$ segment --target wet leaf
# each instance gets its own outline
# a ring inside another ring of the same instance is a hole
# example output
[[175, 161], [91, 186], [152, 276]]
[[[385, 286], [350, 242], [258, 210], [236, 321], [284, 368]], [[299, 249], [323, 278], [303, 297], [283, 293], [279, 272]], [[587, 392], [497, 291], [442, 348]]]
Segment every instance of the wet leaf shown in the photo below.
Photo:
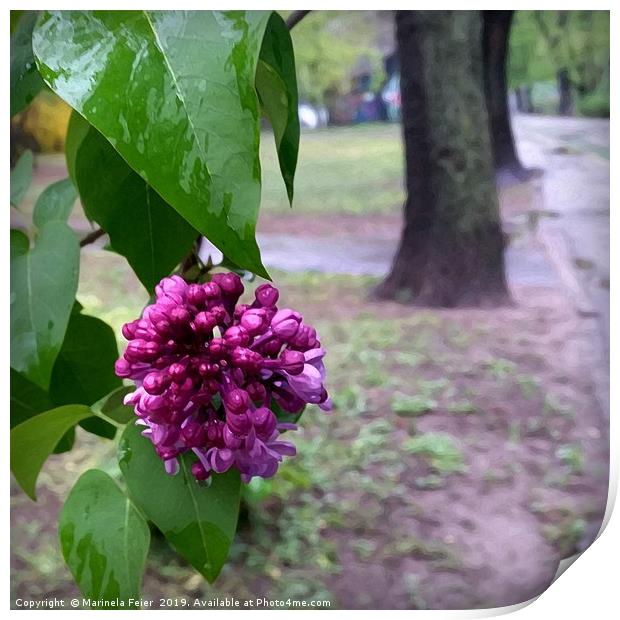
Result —
[[[82, 204], [89, 219], [96, 221], [109, 235], [111, 249], [125, 257], [144, 286], [151, 292], [161, 279], [169, 274], [189, 251], [198, 234], [196, 230], [155, 192], [125, 161], [101, 134], [74, 112], [68, 134], [72, 144], [76, 146], [74, 173], [80, 192]], [[71, 138], [73, 132], [82, 137]], [[85, 124], [88, 128], [85, 134], [83, 129]]]
[[68, 405], [50, 410], [35, 416], [14, 427], [11, 431], [10, 440], [10, 458], [11, 470], [20, 486], [32, 499], [36, 500], [35, 486], [39, 473], [45, 462], [65, 433], [82, 420], [92, 415], [90, 408], [83, 405]]
[[265, 33], [256, 74], [256, 88], [262, 105], [271, 123], [274, 132], [280, 168], [285, 184], [289, 201], [292, 205], [294, 178], [298, 155], [300, 132], [298, 112], [298, 98], [294, 56], [292, 42], [288, 28], [280, 16], [273, 11]]
[[158, 457], [150, 440], [141, 436], [141, 428], [130, 424], [124, 431], [119, 448], [119, 464], [132, 498], [145, 514], [161, 531], [174, 548], [198, 570], [210, 583], [215, 580], [227, 558], [232, 540], [235, 534], [240, 502], [240, 477], [236, 470], [214, 475], [210, 486], [204, 486], [196, 482], [191, 473], [191, 460], [186, 457], [181, 459], [181, 468], [175, 477], [166, 474], [163, 463]]
[[48, 389], [53, 366], [63, 341], [78, 284], [79, 256], [79, 244], [73, 231], [63, 222], [53, 221], [42, 227], [33, 247], [29, 248], [29, 240], [25, 234], [16, 230], [11, 230], [11, 366], [44, 389]]
[[150, 543], [150, 531], [145, 520], [109, 475], [99, 470], [88, 470], [80, 477], [67, 497], [59, 517], [59, 535], [63, 556], [83, 595], [91, 599], [111, 601], [117, 599], [127, 602], [131, 598], [138, 598], [147, 555]]
[[33, 34], [33, 47], [41, 74], [49, 86], [99, 131], [160, 196], [236, 264], [267, 277], [254, 236], [260, 199], [259, 126], [258, 100], [254, 86], [256, 67], [269, 12], [218, 11], [44, 11]]
[[10, 180], [10, 204], [15, 207], [19, 207], [32, 181], [33, 161], [33, 155], [31, 151], [27, 150], [19, 158], [15, 166], [11, 171]]
[[33, 222], [39, 228], [52, 221], [68, 222], [67, 221], [77, 198], [77, 191], [70, 179], [63, 179], [50, 185], [43, 190], [36, 202], [33, 214]]
[[43, 87], [44, 83], [40, 76], [35, 63], [32, 47], [32, 32], [37, 19], [36, 11], [26, 11], [20, 18], [11, 34], [10, 85], [10, 113], [11, 117], [26, 108]]

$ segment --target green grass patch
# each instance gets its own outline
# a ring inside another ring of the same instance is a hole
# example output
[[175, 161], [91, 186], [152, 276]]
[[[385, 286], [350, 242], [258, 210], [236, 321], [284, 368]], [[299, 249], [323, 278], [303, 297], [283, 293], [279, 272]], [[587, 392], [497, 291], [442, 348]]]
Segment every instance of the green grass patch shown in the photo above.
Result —
[[441, 474], [464, 473], [467, 469], [462, 453], [452, 436], [442, 433], [428, 433], [404, 440], [402, 447], [404, 451], [410, 454], [419, 455], [425, 458], [428, 462], [432, 469]]

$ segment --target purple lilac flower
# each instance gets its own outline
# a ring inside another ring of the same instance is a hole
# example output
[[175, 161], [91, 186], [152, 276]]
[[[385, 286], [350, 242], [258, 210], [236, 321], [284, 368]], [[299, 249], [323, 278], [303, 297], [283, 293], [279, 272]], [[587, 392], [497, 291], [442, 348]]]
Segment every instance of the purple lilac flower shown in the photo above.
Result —
[[283, 457], [295, 455], [295, 445], [280, 438], [283, 431], [297, 429], [294, 424], [278, 422], [272, 402], [288, 413], [299, 413], [307, 403], [318, 404], [324, 411], [332, 408], [325, 386], [324, 351], [313, 328], [304, 323], [301, 314], [289, 309], [278, 309], [279, 291], [269, 283], [258, 286], [253, 304], [238, 304], [244, 289], [241, 279], [235, 273], [219, 273], [204, 284], [190, 284], [178, 276], [164, 278], [156, 288], [156, 302], [143, 310], [142, 317], [123, 326], [123, 335], [129, 341], [123, 356], [116, 364], [116, 375], [134, 380], [137, 389], [125, 398], [125, 403], [131, 405], [145, 429], [142, 434], [150, 439], [169, 474], [178, 473], [178, 456], [192, 451], [198, 459], [192, 466], [193, 477], [203, 481], [213, 472], [222, 473], [233, 467], [238, 469], [246, 483], [254, 476], [269, 478], [275, 474]]

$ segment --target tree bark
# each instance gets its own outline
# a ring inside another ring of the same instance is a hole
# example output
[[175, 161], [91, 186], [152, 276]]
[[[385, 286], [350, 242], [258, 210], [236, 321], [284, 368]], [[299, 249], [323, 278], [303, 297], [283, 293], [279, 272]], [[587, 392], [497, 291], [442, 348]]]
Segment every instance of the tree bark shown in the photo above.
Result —
[[535, 110], [532, 98], [532, 88], [530, 85], [521, 87], [523, 95], [525, 107], [525, 112], [529, 113], [533, 113], [537, 110]]
[[568, 116], [572, 114], [572, 102], [571, 83], [568, 70], [562, 69], [557, 72], [557, 81], [559, 98], [558, 109], [558, 115]]
[[517, 156], [508, 105], [508, 93], [506, 69], [508, 53], [508, 42], [514, 11], [496, 11], [486, 10], [482, 11], [483, 19], [483, 55], [485, 92], [487, 108], [489, 117], [495, 168], [499, 171], [505, 169], [520, 177], [527, 176], [527, 172], [521, 164]]
[[400, 244], [389, 276], [375, 291], [377, 297], [411, 301], [421, 305], [449, 307], [465, 305], [495, 305], [508, 300], [503, 254], [505, 241], [501, 227], [484, 93], [482, 54], [482, 21], [479, 11], [399, 11], [396, 15], [398, 52], [400, 57], [403, 129], [405, 145], [407, 198], [404, 209], [405, 223]]

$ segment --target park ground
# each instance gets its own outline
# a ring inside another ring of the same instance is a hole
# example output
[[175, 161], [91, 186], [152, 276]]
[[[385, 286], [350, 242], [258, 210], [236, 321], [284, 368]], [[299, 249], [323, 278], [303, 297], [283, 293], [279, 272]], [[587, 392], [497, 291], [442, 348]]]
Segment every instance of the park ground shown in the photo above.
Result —
[[[144, 597], [210, 598], [217, 595], [251, 598], [330, 600], [332, 608], [464, 608], [506, 605], [524, 601], [544, 591], [554, 578], [560, 559], [584, 550], [598, 532], [606, 504], [608, 468], [608, 424], [605, 388], [609, 276], [608, 250], [609, 178], [608, 122], [535, 118], [515, 119], [519, 148], [525, 164], [546, 171], [530, 184], [502, 188], [502, 212], [511, 243], [508, 271], [514, 304], [498, 309], [427, 310], [401, 304], [371, 302], [368, 294], [388, 265], [398, 237], [402, 197], [402, 153], [397, 126], [357, 127], [303, 134], [294, 210], [288, 208], [271, 147], [265, 135], [263, 212], [258, 236], [286, 304], [301, 310], [308, 321], [315, 324], [327, 349], [328, 385], [336, 407], [330, 415], [309, 407], [295, 436], [299, 456], [285, 462], [275, 480], [254, 482], [245, 491], [240, 524], [230, 561], [215, 584], [207, 585], [155, 535], [143, 587]], [[59, 552], [55, 523], [63, 499], [82, 470], [97, 466], [118, 477], [114, 445], [78, 431], [79, 439], [71, 454], [52, 457], [40, 476], [39, 503], [33, 504], [16, 488], [12, 489], [12, 598], [71, 597], [77, 593]], [[116, 329], [139, 313], [148, 297], [122, 259], [93, 245], [85, 249], [78, 296], [86, 311], [108, 320]], [[47, 182], [65, 175], [61, 159], [41, 158], [29, 203]], [[77, 208], [71, 224], [83, 234], [89, 227]]]

